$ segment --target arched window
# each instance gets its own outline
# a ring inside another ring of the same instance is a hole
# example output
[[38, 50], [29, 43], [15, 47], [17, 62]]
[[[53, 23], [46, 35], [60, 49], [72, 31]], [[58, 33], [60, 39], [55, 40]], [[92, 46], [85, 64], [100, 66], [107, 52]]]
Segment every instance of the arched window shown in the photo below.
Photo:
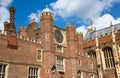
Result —
[[108, 47], [105, 47], [103, 50], [104, 54], [105, 64], [106, 64], [106, 68], [114, 68], [115, 67], [113, 54], [112, 48]]
[[96, 52], [92, 50], [93, 51], [90, 51], [86, 54], [88, 54], [88, 57], [92, 58], [96, 58]]

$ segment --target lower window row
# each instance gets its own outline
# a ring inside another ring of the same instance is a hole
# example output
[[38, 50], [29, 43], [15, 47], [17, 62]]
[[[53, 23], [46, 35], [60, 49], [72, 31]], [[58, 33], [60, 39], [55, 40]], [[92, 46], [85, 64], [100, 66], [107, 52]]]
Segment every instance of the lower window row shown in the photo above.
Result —
[[[28, 78], [38, 78], [38, 68], [36, 67], [29, 67], [29, 69]], [[0, 64], [0, 78], [7, 78], [5, 77], [6, 73], [6, 70], [7, 64]]]

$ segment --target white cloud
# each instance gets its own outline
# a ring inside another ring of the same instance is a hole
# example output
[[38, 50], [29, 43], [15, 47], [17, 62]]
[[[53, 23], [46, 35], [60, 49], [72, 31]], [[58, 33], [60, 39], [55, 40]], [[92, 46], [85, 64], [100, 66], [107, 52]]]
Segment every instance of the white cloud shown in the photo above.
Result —
[[84, 36], [85, 36], [85, 35], [87, 31], [87, 27], [84, 25], [81, 26], [76, 29], [77, 32], [82, 32]]
[[[110, 26], [110, 22], [112, 22], [113, 25], [120, 23], [120, 17], [116, 19], [111, 15], [110, 14], [106, 14], [104, 15], [101, 17], [100, 17], [94, 21], [93, 27], [94, 25], [98, 31], [99, 30]], [[81, 25], [83, 26], [81, 26], [77, 28], [77, 32], [83, 32], [83, 35], [85, 35], [87, 31], [87, 28], [91, 26]]]
[[37, 21], [35, 22], [40, 22], [40, 15], [41, 11], [39, 10], [35, 13], [32, 12], [30, 15], [28, 15], [29, 20], [35, 19]]
[[9, 21], [9, 12], [7, 8], [6, 7], [12, 3], [12, 0], [0, 0], [0, 31], [1, 29], [3, 33], [4, 27], [4, 23], [5, 21]]
[[6, 7], [11, 4], [13, 0], [0, 0], [0, 6], [5, 7]]
[[110, 22], [112, 22], [113, 25], [119, 23], [120, 23], [120, 18], [116, 19], [111, 15], [110, 14], [106, 14], [96, 20], [94, 25], [95, 25], [97, 30], [110, 26]]
[[91, 19], [95, 19], [98, 18], [103, 11], [109, 8], [113, 5], [114, 2], [120, 2], [119, 0], [58, 0], [55, 2], [50, 4], [52, 7], [54, 12], [56, 12], [56, 14], [60, 16], [66, 18], [64, 17], [68, 17], [75, 16], [83, 19], [87, 19], [91, 17], [93, 18]]
[[0, 13], [1, 17], [0, 15], [0, 21], [7, 21], [9, 18], [9, 12], [6, 8], [2, 7], [0, 7]]

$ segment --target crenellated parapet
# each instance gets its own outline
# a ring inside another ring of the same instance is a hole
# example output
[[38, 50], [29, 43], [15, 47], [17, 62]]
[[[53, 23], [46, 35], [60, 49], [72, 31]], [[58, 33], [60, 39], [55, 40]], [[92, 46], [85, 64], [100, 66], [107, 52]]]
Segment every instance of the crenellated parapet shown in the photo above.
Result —
[[39, 41], [35, 39], [31, 39], [30, 37], [25, 37], [22, 35], [17, 35], [17, 39], [20, 40], [21, 40], [34, 43], [36, 44], [40, 44], [41, 46], [41, 40], [39, 40]]
[[67, 25], [66, 26], [67, 38], [68, 41], [72, 41], [70, 40], [76, 41], [76, 27], [73, 25], [69, 24]]
[[84, 44], [83, 39], [83, 33], [81, 32], [77, 32], [77, 51], [78, 55], [83, 55], [83, 51], [84, 53], [83, 48], [83, 42]]
[[36, 19], [32, 19], [29, 24], [27, 30], [29, 32], [33, 31], [37, 29], [37, 24], [35, 20]]
[[21, 36], [25, 38], [27, 37], [27, 30], [26, 26], [22, 27], [23, 26], [20, 26], [18, 32], [18, 36], [20, 37]]

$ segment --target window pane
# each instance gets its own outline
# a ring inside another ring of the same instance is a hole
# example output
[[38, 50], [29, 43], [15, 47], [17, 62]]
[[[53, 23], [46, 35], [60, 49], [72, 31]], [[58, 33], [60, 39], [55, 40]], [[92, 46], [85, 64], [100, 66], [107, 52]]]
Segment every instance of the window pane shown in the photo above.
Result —
[[34, 68], [30, 67], [29, 69], [29, 73], [28, 78], [38, 78], [38, 68]]
[[3, 73], [5, 73], [5, 70], [6, 66], [4, 64], [3, 69]]
[[5, 75], [3, 73], [2, 78], [4, 78]]
[[57, 60], [57, 69], [60, 71], [64, 71], [63, 58], [58, 57]]
[[43, 56], [41, 54], [41, 50], [38, 50], [37, 55], [37, 60], [41, 60], [41, 56]]
[[0, 64], [0, 78], [5, 78], [5, 71], [6, 65], [2, 64]]
[[106, 63], [106, 67], [109, 68], [114, 67], [114, 62], [112, 49], [113, 48], [107, 47], [103, 49], [104, 53], [104, 58]]

